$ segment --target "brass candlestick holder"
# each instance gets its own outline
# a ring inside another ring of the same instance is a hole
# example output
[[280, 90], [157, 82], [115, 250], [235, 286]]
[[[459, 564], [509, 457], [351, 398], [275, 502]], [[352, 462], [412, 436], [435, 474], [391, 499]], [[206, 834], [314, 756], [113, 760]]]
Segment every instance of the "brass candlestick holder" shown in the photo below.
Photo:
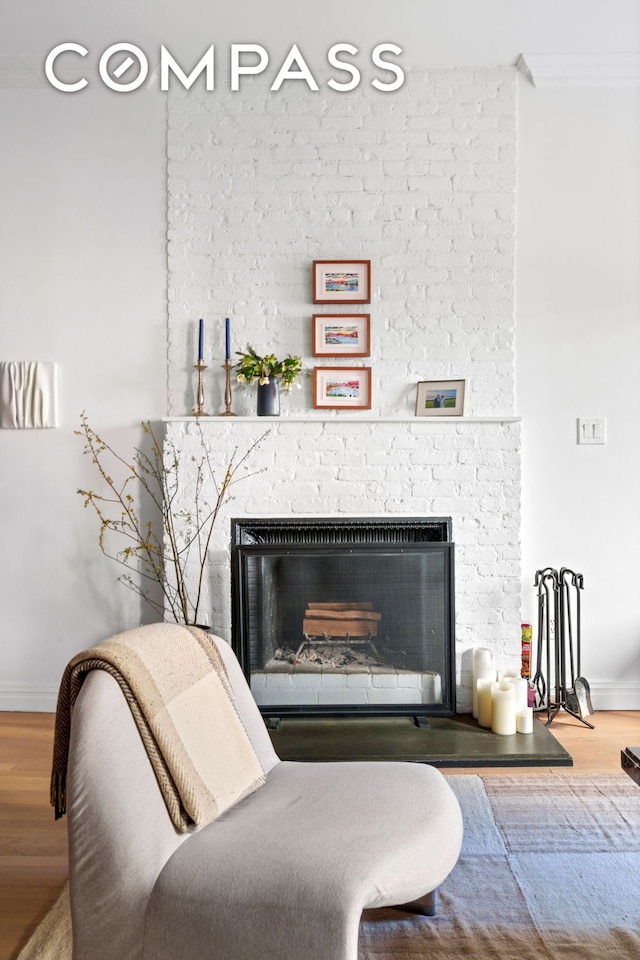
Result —
[[225, 408], [224, 412], [220, 413], [220, 416], [236, 416], [231, 411], [232, 392], [231, 391], [231, 376], [232, 362], [230, 358], [227, 358], [221, 368], [225, 371], [225, 393], [224, 398]]
[[206, 370], [207, 366], [201, 358], [194, 366], [194, 368], [198, 373], [197, 397], [196, 400], [197, 405], [193, 408], [192, 412], [194, 416], [209, 416], [209, 414], [204, 411], [204, 397], [203, 376], [204, 370]]

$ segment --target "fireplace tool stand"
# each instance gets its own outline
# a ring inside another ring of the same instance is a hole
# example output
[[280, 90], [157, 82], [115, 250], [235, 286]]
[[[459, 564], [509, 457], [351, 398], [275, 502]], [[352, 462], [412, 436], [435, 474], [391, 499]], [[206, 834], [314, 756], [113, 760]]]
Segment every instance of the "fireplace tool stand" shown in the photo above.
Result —
[[581, 674], [581, 592], [583, 588], [583, 576], [567, 568], [555, 569], [549, 567], [536, 571], [534, 585], [537, 589], [538, 625], [536, 671], [532, 680], [535, 692], [535, 711], [547, 713], [546, 727], [550, 726], [560, 710], [564, 710], [590, 728], [595, 726], [584, 718], [593, 713], [589, 684]]

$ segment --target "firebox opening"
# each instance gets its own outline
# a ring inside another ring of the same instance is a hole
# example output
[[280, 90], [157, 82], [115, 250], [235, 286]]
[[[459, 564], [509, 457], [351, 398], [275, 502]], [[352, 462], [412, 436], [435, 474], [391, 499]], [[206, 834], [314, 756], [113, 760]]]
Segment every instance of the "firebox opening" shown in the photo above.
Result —
[[239, 544], [233, 548], [234, 645], [261, 710], [266, 715], [370, 713], [439, 714], [452, 716], [455, 711], [455, 683], [453, 649], [453, 544], [449, 542], [369, 543], [341, 544]]

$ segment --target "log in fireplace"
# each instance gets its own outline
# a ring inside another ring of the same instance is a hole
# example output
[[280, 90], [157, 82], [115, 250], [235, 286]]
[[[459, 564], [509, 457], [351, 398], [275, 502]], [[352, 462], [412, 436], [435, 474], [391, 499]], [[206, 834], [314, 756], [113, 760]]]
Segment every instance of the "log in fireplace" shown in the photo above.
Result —
[[455, 712], [454, 554], [450, 518], [245, 518], [232, 520], [231, 564], [232, 612], [232, 642], [262, 713], [269, 718], [294, 715], [405, 714], [423, 718], [430, 715], [452, 716]]

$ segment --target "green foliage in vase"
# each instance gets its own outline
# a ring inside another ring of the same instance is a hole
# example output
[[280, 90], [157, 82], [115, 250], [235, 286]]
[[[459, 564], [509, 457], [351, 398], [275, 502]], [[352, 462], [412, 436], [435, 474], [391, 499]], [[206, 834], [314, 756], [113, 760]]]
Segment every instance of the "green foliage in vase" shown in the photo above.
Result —
[[[197, 420], [199, 450], [194, 454], [181, 452], [170, 439], [163, 446], [148, 420], [141, 423], [149, 449], [148, 453], [136, 447], [129, 459], [122, 457], [89, 425], [87, 414], [82, 412], [80, 429], [74, 432], [84, 440], [84, 452], [96, 466], [104, 493], [81, 489], [77, 491], [84, 499], [84, 506], [93, 508], [99, 520], [98, 543], [103, 554], [127, 569], [118, 579], [153, 607], [162, 617], [169, 616], [179, 623], [197, 624], [212, 536], [221, 508], [233, 498], [232, 487], [262, 470], [248, 472], [248, 459], [265, 437], [266, 432], [241, 455], [235, 448], [221, 478], [215, 475], [208, 443]], [[158, 518], [157, 522], [147, 518], [152, 513]]]
[[236, 352], [241, 358], [236, 365], [238, 383], [250, 384], [257, 380], [262, 385], [267, 383], [270, 377], [278, 380], [286, 390], [290, 390], [296, 378], [302, 372], [302, 362], [300, 357], [289, 354], [282, 360], [278, 360], [274, 354], [259, 356], [248, 343], [245, 352]]

